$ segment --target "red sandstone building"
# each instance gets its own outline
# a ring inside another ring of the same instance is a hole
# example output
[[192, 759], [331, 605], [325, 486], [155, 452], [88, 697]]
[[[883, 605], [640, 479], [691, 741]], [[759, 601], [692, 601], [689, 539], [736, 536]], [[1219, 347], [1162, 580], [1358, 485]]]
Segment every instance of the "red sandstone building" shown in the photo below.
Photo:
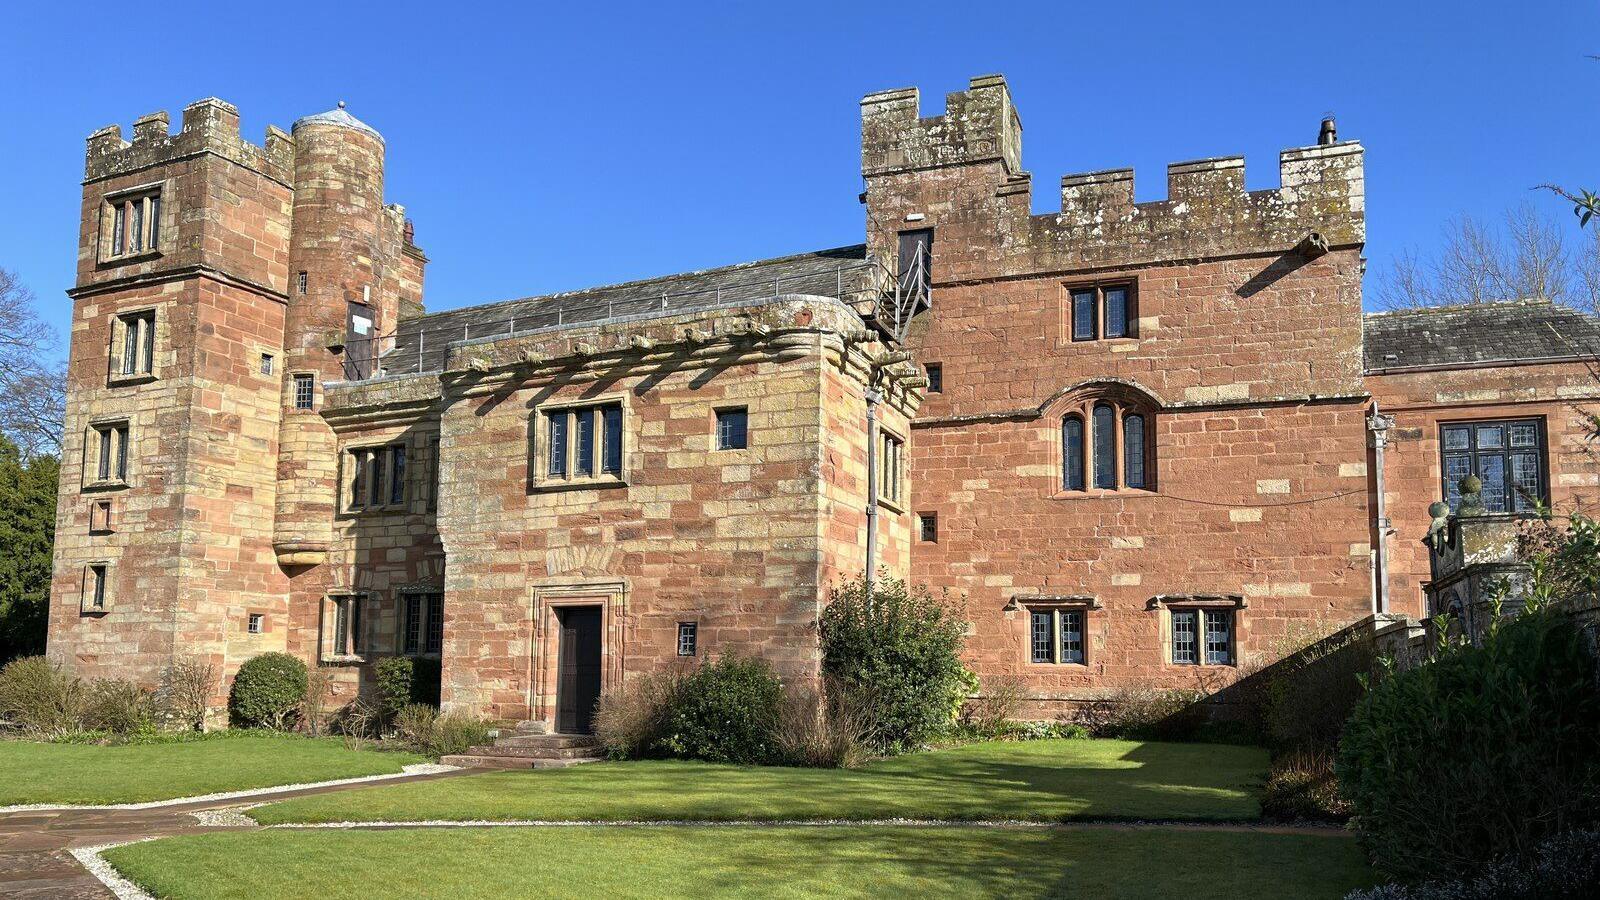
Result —
[[228, 675], [253, 654], [280, 649], [334, 670], [346, 698], [384, 655], [439, 657], [445, 706], [572, 731], [586, 728], [594, 697], [638, 674], [716, 654], [761, 654], [792, 679], [816, 673], [815, 621], [833, 583], [873, 567], [966, 598], [969, 662], [981, 678], [1020, 677], [1039, 706], [1058, 711], [1129, 684], [1213, 688], [1308, 637], [1380, 612], [1424, 616], [1426, 507], [1469, 471], [1484, 477], [1488, 506], [1515, 515], [1539, 500], [1566, 508], [1600, 491], [1600, 471], [1583, 447], [1583, 414], [1600, 391], [1586, 363], [1600, 348], [1594, 319], [1541, 302], [1363, 315], [1364, 150], [1325, 129], [1316, 144], [1281, 153], [1279, 189], [1245, 191], [1242, 158], [1171, 164], [1166, 200], [1136, 203], [1128, 169], [1063, 176], [1059, 212], [1033, 215], [1032, 178], [1021, 166], [1021, 122], [1003, 78], [984, 76], [925, 119], [915, 89], [872, 94], [862, 101], [865, 244], [564, 294], [424, 314], [422, 254], [400, 207], [383, 204], [383, 137], [341, 109], [306, 118], [254, 145], [239, 138], [237, 111], [217, 99], [191, 104], [176, 135], [163, 112], [89, 137], [48, 653], [80, 673], [153, 680], [177, 657], [206, 659]]

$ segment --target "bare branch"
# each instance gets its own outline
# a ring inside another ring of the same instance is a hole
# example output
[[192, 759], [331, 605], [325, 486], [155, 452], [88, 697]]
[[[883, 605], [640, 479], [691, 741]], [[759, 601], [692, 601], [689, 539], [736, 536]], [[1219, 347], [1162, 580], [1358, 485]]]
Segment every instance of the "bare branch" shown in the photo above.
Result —
[[33, 295], [12, 272], [0, 267], [0, 432], [12, 438], [27, 455], [59, 453], [63, 427], [65, 392], [65, 370], [46, 361], [56, 346], [55, 335], [38, 316], [33, 306]]

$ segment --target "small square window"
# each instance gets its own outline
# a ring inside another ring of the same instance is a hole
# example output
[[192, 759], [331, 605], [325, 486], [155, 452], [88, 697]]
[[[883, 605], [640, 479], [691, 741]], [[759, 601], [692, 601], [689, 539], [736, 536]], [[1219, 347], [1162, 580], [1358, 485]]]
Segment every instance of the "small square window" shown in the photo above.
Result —
[[925, 366], [926, 376], [928, 382], [927, 391], [931, 393], [942, 393], [943, 389], [942, 374], [942, 365], [938, 363], [930, 363]]
[[697, 653], [697, 622], [679, 622], [677, 632], [677, 655], [681, 657], [694, 657]]
[[938, 542], [938, 531], [937, 514], [932, 512], [918, 513], [919, 529], [919, 537], [922, 542]]
[[252, 613], [248, 615], [247, 624], [247, 630], [249, 634], [262, 634], [264, 631], [264, 614]]
[[269, 376], [273, 374], [275, 365], [274, 355], [267, 353], [262, 353], [260, 356], [260, 364], [259, 368], [260, 374]]
[[716, 449], [725, 450], [746, 449], [748, 437], [748, 414], [746, 406], [716, 410]]
[[309, 374], [294, 374], [293, 379], [293, 400], [294, 408], [298, 410], [312, 410], [314, 405], [314, 377]]
[[105, 534], [110, 533], [114, 530], [112, 524], [112, 500], [99, 500], [92, 504], [90, 510], [90, 522], [89, 529], [92, 534]]

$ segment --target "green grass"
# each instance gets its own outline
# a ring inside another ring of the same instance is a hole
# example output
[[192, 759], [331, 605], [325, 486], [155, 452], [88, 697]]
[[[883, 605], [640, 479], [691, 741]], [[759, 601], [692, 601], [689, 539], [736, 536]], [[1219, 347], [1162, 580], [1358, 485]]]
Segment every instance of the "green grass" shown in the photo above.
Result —
[[198, 740], [117, 746], [0, 741], [0, 806], [43, 803], [60, 804], [102, 804], [141, 802], [291, 784], [400, 772], [403, 765], [424, 760], [413, 754], [347, 749], [341, 740], [255, 732], [241, 734], [224, 732]]
[[705, 820], [877, 818], [1063, 820], [1077, 818], [1192, 820], [1235, 820], [1259, 818], [1258, 785], [1264, 780], [1268, 755], [1258, 748], [1227, 745], [1146, 743], [1104, 740], [1049, 740], [982, 744], [889, 758], [856, 770], [739, 767], [680, 761], [600, 763], [559, 770], [508, 772], [356, 790], [301, 798], [257, 808], [248, 813], [262, 823], [359, 821], [482, 820]]
[[1342, 835], [1293, 835], [1172, 828], [783, 827], [585, 827], [268, 831], [178, 837], [125, 846], [105, 853], [118, 870], [158, 897], [258, 900], [315, 896], [322, 900], [441, 896], [468, 900], [517, 896], [598, 897], [976, 897], [1209, 898], [1334, 898], [1375, 881], [1353, 839]]

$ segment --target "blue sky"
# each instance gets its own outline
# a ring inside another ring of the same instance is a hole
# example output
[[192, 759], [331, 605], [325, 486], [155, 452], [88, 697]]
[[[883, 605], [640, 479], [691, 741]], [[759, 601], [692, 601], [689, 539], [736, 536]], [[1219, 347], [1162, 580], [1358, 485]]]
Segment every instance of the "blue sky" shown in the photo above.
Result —
[[1527, 198], [1564, 217], [1561, 201], [1529, 190], [1542, 181], [1597, 187], [1595, 99], [1600, 76], [1600, 2], [1507, 2], [1163, 3], [1123, 0], [1115, 3], [977, 4], [642, 5], [610, 4], [416, 5], [163, 3], [155, 14], [122, 4], [33, 4], [10, 11], [0, 37], [0, 165], [9, 176], [0, 204], [0, 265], [20, 272], [49, 321], [65, 332], [74, 259], [84, 137], [100, 126], [167, 109], [213, 94], [239, 106], [248, 138], [343, 100], [388, 139], [387, 200], [406, 205], [430, 258], [426, 298], [431, 310], [859, 242], [858, 101], [864, 92], [919, 85], [927, 115], [975, 74], [1007, 75], [1024, 123], [1024, 165], [1035, 175], [1035, 211], [1052, 209], [1059, 174], [1133, 165], [1139, 200], [1163, 197], [1167, 162], [1244, 153], [1251, 189], [1275, 186], [1277, 151], [1314, 142], [1320, 116], [1335, 111], [1342, 135], [1367, 146], [1369, 257], [1375, 272], [1402, 250], [1436, 247], [1442, 221], [1465, 213], [1490, 219]]

